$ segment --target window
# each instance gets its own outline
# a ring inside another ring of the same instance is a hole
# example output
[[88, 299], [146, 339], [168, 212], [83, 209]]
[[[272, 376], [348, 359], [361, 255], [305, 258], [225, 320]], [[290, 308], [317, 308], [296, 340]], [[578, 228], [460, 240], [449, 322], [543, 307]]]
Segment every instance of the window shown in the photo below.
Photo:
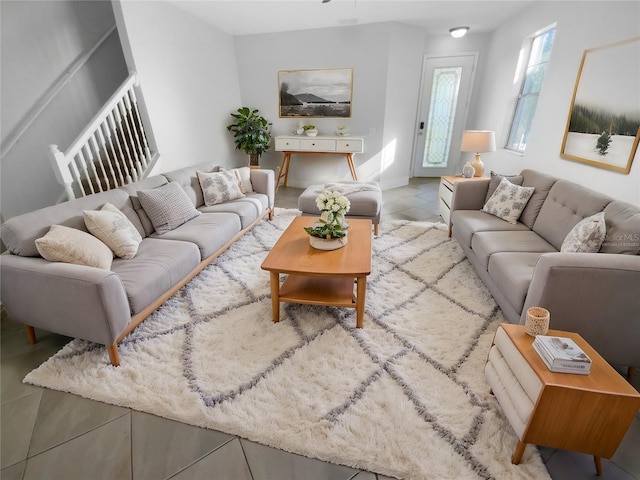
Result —
[[550, 28], [532, 37], [529, 44], [528, 60], [526, 64], [526, 69], [524, 73], [506, 148], [519, 152], [525, 151], [543, 81], [547, 68], [555, 35], [555, 28]]

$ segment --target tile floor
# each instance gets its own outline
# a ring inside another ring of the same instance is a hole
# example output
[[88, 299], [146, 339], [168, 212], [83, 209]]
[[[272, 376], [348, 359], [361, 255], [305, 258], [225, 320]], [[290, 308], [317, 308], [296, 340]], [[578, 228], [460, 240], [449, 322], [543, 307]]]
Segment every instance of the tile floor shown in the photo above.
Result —
[[[174, 479], [271, 480], [348, 480], [382, 480], [388, 477], [294, 455], [223, 433], [194, 427], [136, 411], [84, 399], [78, 396], [21, 384], [22, 377], [62, 347], [70, 339], [38, 330], [39, 343], [32, 346], [27, 343], [24, 328], [3, 318], [1, 334], [1, 463], [0, 478], [7, 480], [21, 479], [74, 480]], [[437, 212], [438, 179], [412, 179], [409, 185], [384, 192], [383, 221], [393, 219], [440, 221]], [[604, 479], [640, 479], [640, 417], [639, 413], [612, 461], [603, 460]], [[592, 458], [586, 455], [542, 448], [543, 458], [554, 480], [594, 479], [595, 473]], [[296, 209], [298, 196], [303, 189], [280, 188], [276, 198], [276, 206]], [[640, 373], [632, 381], [640, 389]]]

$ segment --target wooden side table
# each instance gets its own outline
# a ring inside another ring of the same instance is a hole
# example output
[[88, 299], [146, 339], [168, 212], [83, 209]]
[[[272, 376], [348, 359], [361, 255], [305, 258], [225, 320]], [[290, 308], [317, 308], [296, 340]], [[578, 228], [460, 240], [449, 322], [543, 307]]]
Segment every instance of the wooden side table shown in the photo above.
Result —
[[640, 407], [640, 394], [619, 374], [578, 334], [569, 332], [550, 330], [549, 335], [568, 337], [574, 340], [592, 360], [590, 375], [556, 373], [549, 370], [532, 346], [534, 338], [526, 334], [523, 325], [502, 324], [498, 329], [485, 368], [485, 373], [491, 389], [520, 440], [513, 454], [512, 463], [519, 464], [527, 443], [585, 453], [593, 455], [598, 475], [602, 474], [601, 457], [610, 459], [614, 454]]

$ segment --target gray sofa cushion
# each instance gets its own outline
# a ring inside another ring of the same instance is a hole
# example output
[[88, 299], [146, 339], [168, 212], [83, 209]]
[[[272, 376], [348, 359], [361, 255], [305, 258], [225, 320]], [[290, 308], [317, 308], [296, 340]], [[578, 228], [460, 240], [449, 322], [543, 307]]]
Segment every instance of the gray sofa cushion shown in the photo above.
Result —
[[612, 202], [604, 209], [606, 228], [606, 236], [600, 251], [602, 253], [612, 253], [636, 255], [640, 253], [640, 209], [632, 204], [616, 200]]
[[201, 206], [198, 210], [202, 212], [234, 213], [240, 217], [242, 230], [250, 225], [267, 209], [268, 199], [267, 195], [252, 193], [248, 193], [245, 197], [219, 204], [208, 206]]
[[138, 313], [179, 282], [198, 266], [200, 262], [200, 253], [198, 248], [194, 243], [169, 240], [163, 237], [163, 239], [145, 238], [140, 245], [137, 255], [132, 260], [114, 259], [111, 270], [118, 274], [126, 290], [132, 316]]
[[184, 224], [162, 235], [152, 234], [150, 238], [157, 238], [190, 242], [198, 246], [200, 259], [203, 260], [217, 251], [232, 239], [241, 229], [240, 219], [236, 214], [228, 213], [203, 213]]
[[143, 238], [152, 234], [155, 230], [151, 221], [142, 207], [136, 191], [141, 190], [152, 189], [169, 183], [164, 176], [157, 175], [140, 181], [120, 187], [119, 189], [124, 191], [130, 196], [130, 205], [136, 213], [139, 220], [138, 221], [141, 226], [139, 230]]
[[169, 182], [174, 181], [178, 183], [188, 195], [195, 207], [201, 207], [204, 203], [204, 198], [201, 186], [196, 173], [198, 170], [202, 172], [218, 172], [220, 168], [212, 163], [202, 163], [194, 166], [187, 167], [162, 174]]
[[583, 219], [602, 211], [613, 200], [609, 197], [566, 180], [559, 180], [553, 185], [532, 229], [559, 250], [565, 238], [575, 225]]
[[200, 213], [195, 207], [182, 188], [177, 182], [171, 182], [158, 188], [138, 191], [138, 196], [141, 204], [144, 210], [147, 214], [153, 225], [156, 233], [160, 234], [164, 234], [176, 228], [190, 220], [200, 215]]
[[522, 186], [535, 188], [534, 192], [521, 215], [519, 221], [526, 225], [527, 227], [532, 228], [542, 207], [550, 190], [557, 180], [557, 178], [532, 170], [526, 169], [521, 172], [523, 179]]
[[460, 242], [470, 247], [473, 236], [476, 232], [485, 231], [529, 231], [529, 228], [519, 222], [514, 225], [504, 221], [490, 214], [479, 210], [457, 210], [452, 213], [453, 231], [455, 238]]
[[488, 267], [488, 271], [495, 283], [500, 285], [502, 292], [513, 308], [518, 312], [522, 311], [529, 286], [538, 260], [543, 253], [517, 252], [499, 252], [492, 255], [489, 261]]
[[497, 231], [493, 232], [478, 232], [473, 236], [471, 246], [479, 261], [481, 266], [484, 270], [488, 270], [488, 264], [492, 255], [499, 252], [531, 252], [535, 253], [552, 252], [557, 252], [556, 248], [547, 242], [533, 231]]
[[138, 228], [143, 229], [140, 220], [132, 208], [126, 193], [120, 190], [110, 190], [37, 210], [8, 220], [0, 226], [0, 237], [9, 251], [13, 254], [24, 256], [39, 256], [35, 243], [36, 239], [43, 237], [49, 230], [50, 226], [54, 224], [62, 225], [87, 232], [83, 215], [83, 210], [99, 210], [105, 203], [109, 202], [125, 214], [130, 221]]

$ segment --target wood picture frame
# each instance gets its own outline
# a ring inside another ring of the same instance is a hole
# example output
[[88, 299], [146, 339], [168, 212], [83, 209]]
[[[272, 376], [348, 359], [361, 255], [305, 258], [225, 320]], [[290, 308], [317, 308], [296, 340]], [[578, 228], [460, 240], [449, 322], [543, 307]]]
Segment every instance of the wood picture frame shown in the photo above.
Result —
[[640, 36], [604, 46], [585, 50], [582, 58], [575, 85], [560, 154], [562, 158], [586, 163], [594, 166], [628, 174], [635, 156], [640, 138], [640, 47]]
[[282, 70], [278, 72], [279, 112], [280, 118], [320, 117], [327, 118], [351, 118], [353, 82], [353, 68], [340, 68], [334, 69]]

